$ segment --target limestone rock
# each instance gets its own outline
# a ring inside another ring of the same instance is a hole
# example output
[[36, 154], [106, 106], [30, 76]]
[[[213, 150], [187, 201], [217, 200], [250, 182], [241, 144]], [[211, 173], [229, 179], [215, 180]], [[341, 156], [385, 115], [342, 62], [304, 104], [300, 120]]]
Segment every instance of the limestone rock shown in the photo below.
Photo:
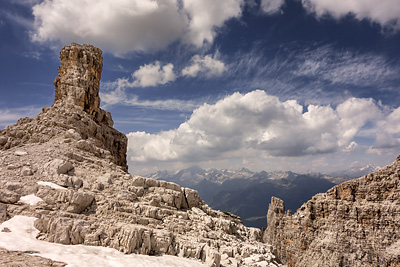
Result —
[[20, 195], [14, 192], [4, 188], [0, 188], [0, 202], [9, 204], [13, 204], [17, 202], [20, 198]]
[[0, 146], [3, 146], [8, 142], [8, 138], [5, 136], [0, 136]]
[[33, 173], [32, 169], [28, 166], [23, 166], [21, 170], [21, 174], [24, 176], [29, 176], [33, 174]]
[[267, 217], [268, 227], [263, 236], [265, 242], [272, 244], [275, 248], [276, 255], [289, 266], [400, 266], [400, 251], [398, 246], [400, 238], [399, 224], [400, 214], [400, 157], [395, 162], [376, 172], [344, 183], [334, 187], [323, 194], [318, 194], [305, 204], [293, 215], [285, 210], [283, 201], [276, 198], [272, 198]]
[[45, 164], [44, 164], [42, 172], [44, 173], [51, 174], [58, 174], [56, 175], [62, 174], [66, 174], [74, 169], [73, 165], [68, 161], [60, 159], [55, 159], [51, 161]]
[[55, 88], [55, 102], [58, 100], [65, 99], [69, 100], [74, 104], [83, 108], [88, 113], [97, 116], [100, 104], [99, 91], [99, 85], [101, 76], [103, 59], [101, 58], [102, 50], [90, 45], [79, 45], [74, 43], [70, 46], [67, 46], [62, 49], [60, 53], [61, 66], [57, 69], [59, 74], [54, 81]]

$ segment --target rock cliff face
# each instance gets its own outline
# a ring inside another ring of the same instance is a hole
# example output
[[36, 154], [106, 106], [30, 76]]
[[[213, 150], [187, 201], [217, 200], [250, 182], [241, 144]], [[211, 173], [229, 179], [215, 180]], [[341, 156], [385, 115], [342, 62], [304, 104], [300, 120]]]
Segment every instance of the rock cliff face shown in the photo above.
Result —
[[318, 194], [305, 204], [293, 215], [285, 209], [283, 201], [273, 197], [268, 211], [268, 227], [263, 236], [263, 240], [273, 245], [276, 255], [289, 266], [400, 266], [400, 156], [395, 162], [380, 170], [357, 179], [349, 181], [334, 187], [323, 194]]
[[[98, 87], [101, 69], [101, 51], [93, 46], [73, 44], [63, 48], [60, 56], [62, 64], [55, 82], [56, 88], [56, 98], [52, 107], [47, 107], [35, 118], [20, 119], [16, 125], [9, 126], [0, 131], [0, 222], [7, 220], [16, 215], [36, 216], [35, 225], [40, 232], [38, 239], [65, 244], [78, 244], [106, 246], [128, 253], [137, 253], [151, 255], [165, 254], [198, 259], [210, 266], [279, 266], [270, 250], [270, 246], [261, 242], [261, 233], [259, 229], [245, 227], [237, 216], [213, 210], [202, 201], [195, 190], [181, 187], [176, 184], [132, 175], [126, 172], [126, 150], [127, 140], [125, 136], [112, 128], [111, 116], [99, 108]], [[0, 257], [12, 258], [14, 254], [10, 252], [2, 252]], [[22, 257], [28, 261], [30, 257]]]

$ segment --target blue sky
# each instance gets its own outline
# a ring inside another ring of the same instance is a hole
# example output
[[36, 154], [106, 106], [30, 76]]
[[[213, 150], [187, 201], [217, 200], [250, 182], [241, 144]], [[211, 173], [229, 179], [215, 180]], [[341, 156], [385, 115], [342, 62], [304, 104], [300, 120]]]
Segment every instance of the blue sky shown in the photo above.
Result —
[[255, 170], [289, 170], [301, 172], [316, 171], [326, 172], [369, 164], [384, 165], [392, 162], [400, 150], [400, 0], [365, 1], [307, 0], [134, 0], [130, 1], [118, 0], [0, 0], [0, 128], [13, 123], [20, 117], [37, 115], [43, 106], [52, 104], [54, 97], [53, 79], [57, 76], [58, 54], [62, 46], [72, 42], [93, 44], [103, 50], [104, 63], [100, 91], [103, 108], [112, 113], [116, 128], [129, 136], [128, 154], [130, 173], [147, 173], [161, 169], [173, 169], [196, 165], [206, 168], [238, 168], [243, 166]]

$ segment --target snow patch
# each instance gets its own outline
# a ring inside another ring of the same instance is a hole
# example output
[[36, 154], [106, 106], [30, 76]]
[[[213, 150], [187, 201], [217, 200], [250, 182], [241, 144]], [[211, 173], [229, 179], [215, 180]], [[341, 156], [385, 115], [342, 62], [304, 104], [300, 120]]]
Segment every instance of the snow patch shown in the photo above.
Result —
[[50, 182], [38, 181], [37, 184], [39, 185], [48, 186], [54, 189], [61, 190], [67, 190], [67, 189], [54, 183]]
[[39, 202], [44, 200], [39, 197], [35, 196], [34, 194], [29, 194], [31, 195], [22, 196], [19, 201], [19, 202], [31, 205], [32, 206], [37, 204]]
[[[125, 266], [140, 267], [148, 266], [159, 267], [202, 267], [207, 266], [196, 261], [167, 255], [162, 256], [128, 255], [122, 253], [114, 249], [101, 247], [78, 245], [65, 245], [37, 240], [35, 237], [40, 232], [34, 226], [34, 222], [37, 218], [17, 215], [0, 225], [0, 247], [12, 251], [34, 251], [38, 253], [33, 254], [56, 261], [67, 263], [69, 267], [78, 267], [82, 266], [91, 267], [121, 267]], [[10, 232], [1, 232], [4, 228], [9, 228]]]

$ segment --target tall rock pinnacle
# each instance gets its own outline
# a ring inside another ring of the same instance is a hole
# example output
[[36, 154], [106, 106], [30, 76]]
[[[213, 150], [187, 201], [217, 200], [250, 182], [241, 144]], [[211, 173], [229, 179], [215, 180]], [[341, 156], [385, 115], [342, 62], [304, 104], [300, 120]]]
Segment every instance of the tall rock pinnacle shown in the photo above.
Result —
[[55, 102], [59, 100], [71, 102], [76, 105], [83, 107], [84, 111], [92, 115], [100, 122], [104, 121], [112, 126], [111, 116], [110, 116], [100, 109], [99, 86], [101, 76], [103, 59], [102, 58], [102, 50], [91, 45], [81, 45], [73, 43], [69, 46], [63, 47], [60, 53], [61, 66], [57, 69], [59, 74], [54, 80], [55, 90]]
[[51, 141], [73, 132], [78, 135], [74, 136], [81, 142], [75, 145], [86, 151], [90, 151], [98, 156], [107, 158], [127, 171], [126, 153], [127, 149], [127, 136], [114, 129], [111, 114], [100, 108], [99, 86], [102, 68], [102, 51], [91, 45], [81, 45], [73, 43], [69, 46], [63, 47], [60, 53], [61, 65], [58, 69], [58, 75], [54, 81], [55, 89], [55, 99], [51, 108], [44, 107], [39, 115], [35, 118], [28, 118], [20, 119], [16, 125], [8, 126], [0, 132], [0, 150], [6, 150], [15, 147], [35, 143], [43, 144]]

